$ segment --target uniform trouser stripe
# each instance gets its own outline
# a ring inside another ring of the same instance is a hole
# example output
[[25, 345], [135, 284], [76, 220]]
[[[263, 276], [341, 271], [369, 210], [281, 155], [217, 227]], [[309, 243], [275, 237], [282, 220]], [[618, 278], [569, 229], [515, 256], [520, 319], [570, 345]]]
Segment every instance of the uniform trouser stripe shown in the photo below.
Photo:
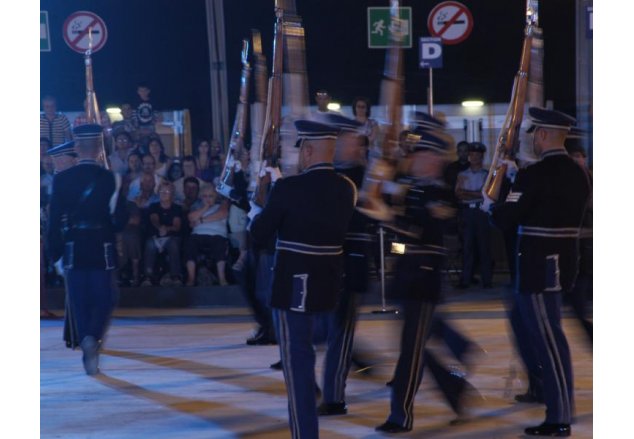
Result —
[[278, 323], [279, 331], [278, 337], [279, 341], [281, 358], [283, 366], [283, 372], [285, 380], [287, 384], [287, 392], [289, 400], [289, 420], [292, 437], [299, 437], [299, 429], [295, 399], [293, 375], [291, 372], [293, 366], [292, 361], [292, 357], [290, 353], [290, 342], [288, 324], [286, 314], [282, 311], [274, 309], [273, 311], [276, 315]]
[[312, 439], [318, 437], [318, 426], [315, 396], [315, 352], [312, 342], [316, 315], [307, 313], [300, 313], [287, 310], [273, 309], [273, 314], [275, 322], [289, 403], [289, 422], [292, 439]]
[[413, 426], [413, 404], [416, 393], [422, 380], [423, 372], [423, 356], [425, 343], [430, 334], [433, 313], [435, 306], [431, 302], [415, 301], [407, 301], [404, 308], [404, 323], [401, 341], [401, 351], [395, 372], [393, 388], [392, 387], [391, 413], [388, 420], [408, 428]]
[[546, 308], [543, 294], [537, 294], [533, 298], [540, 312], [537, 314], [542, 318], [539, 322], [542, 335], [547, 343], [549, 359], [551, 363], [559, 392], [558, 399], [558, 403], [560, 407], [558, 411], [559, 415], [558, 423], [569, 423], [571, 418], [569, 387], [564, 369], [561, 355]]
[[340, 306], [331, 317], [328, 333], [328, 346], [326, 356], [324, 375], [324, 401], [327, 403], [340, 403], [345, 401], [345, 392], [346, 380], [351, 364], [352, 349], [353, 343], [356, 319], [356, 304], [354, 293], [350, 293], [340, 302]]
[[566, 339], [561, 326], [561, 294], [555, 293], [541, 294], [543, 293], [525, 294], [516, 293], [521, 304], [523, 319], [529, 328], [539, 356], [539, 361], [542, 366], [543, 394], [546, 405], [546, 423], [570, 423], [571, 418], [572, 390], [572, 374], [570, 353]]

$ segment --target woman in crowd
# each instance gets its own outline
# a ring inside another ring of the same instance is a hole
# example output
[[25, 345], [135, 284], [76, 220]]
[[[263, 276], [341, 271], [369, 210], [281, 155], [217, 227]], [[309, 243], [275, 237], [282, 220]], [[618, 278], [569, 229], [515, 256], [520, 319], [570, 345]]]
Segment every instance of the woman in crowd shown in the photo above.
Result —
[[127, 168], [125, 173], [124, 178], [128, 183], [133, 181], [137, 178], [141, 176], [142, 169], [142, 165], [141, 154], [138, 152], [131, 152], [127, 158]]
[[152, 155], [155, 159], [156, 163], [156, 169], [155, 173], [161, 177], [166, 178], [168, 169], [171, 163], [171, 159], [166, 155], [164, 146], [162, 142], [158, 136], [154, 136], [149, 139], [147, 147], [147, 152]]
[[194, 155], [196, 162], [197, 172], [196, 176], [202, 180], [210, 183], [214, 183], [214, 178], [219, 177], [224, 163], [221, 153], [220, 143], [216, 140], [212, 140], [210, 144], [205, 138], [197, 143], [194, 153]]
[[365, 97], [355, 97], [352, 103], [352, 111], [356, 120], [363, 124], [359, 129], [360, 133], [368, 137], [371, 149], [374, 146], [379, 134], [379, 128], [376, 120], [370, 118], [371, 112], [371, 107], [369, 99]]

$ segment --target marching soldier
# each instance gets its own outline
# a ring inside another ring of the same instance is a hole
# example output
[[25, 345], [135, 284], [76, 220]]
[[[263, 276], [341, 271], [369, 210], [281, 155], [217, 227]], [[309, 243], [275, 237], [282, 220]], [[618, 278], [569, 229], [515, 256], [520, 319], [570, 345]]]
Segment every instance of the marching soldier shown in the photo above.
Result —
[[420, 131], [420, 140], [412, 148], [409, 172], [410, 187], [405, 198], [405, 212], [392, 227], [400, 236], [404, 243], [401, 248], [394, 250], [399, 254], [393, 288], [394, 293], [402, 302], [402, 313], [404, 320], [401, 339], [401, 350], [392, 382], [390, 413], [386, 422], [376, 427], [377, 431], [392, 433], [408, 432], [412, 429], [414, 399], [422, 379], [424, 365], [428, 366], [436, 378], [441, 390], [454, 410], [460, 414], [460, 401], [465, 391], [472, 387], [461, 377], [452, 377], [424, 347], [431, 332], [434, 312], [441, 295], [442, 267], [446, 251], [443, 245], [443, 233], [446, 222], [454, 213], [451, 203], [451, 193], [441, 179], [446, 162], [448, 143], [430, 131]]
[[[587, 302], [592, 296], [593, 274], [593, 243], [592, 234], [593, 220], [592, 195], [590, 195], [584, 217], [582, 227], [580, 233], [580, 248], [579, 273], [572, 291], [566, 294], [576, 317], [586, 333], [588, 341], [592, 346], [593, 338], [593, 325], [587, 316]], [[587, 176], [592, 190], [592, 173], [586, 163], [587, 155], [582, 143], [583, 138], [587, 135], [585, 131], [573, 127], [566, 139], [565, 144], [566, 149], [571, 158], [584, 170]]]
[[504, 202], [493, 206], [491, 212], [494, 223], [503, 226], [518, 224], [517, 274], [515, 295], [522, 321], [534, 346], [541, 367], [543, 399], [546, 405], [546, 419], [541, 425], [524, 429], [527, 435], [569, 437], [571, 433], [570, 423], [573, 415], [573, 392], [572, 369], [569, 347], [561, 325], [561, 310], [562, 294], [573, 286], [578, 268], [578, 250], [579, 232], [590, 191], [588, 180], [583, 170], [568, 156], [564, 147], [565, 137], [576, 120], [562, 112], [531, 107], [529, 113], [532, 123], [528, 131], [532, 133], [533, 145], [536, 155], [540, 157], [540, 162], [518, 172], [510, 192]]
[[356, 190], [353, 183], [335, 172], [333, 164], [337, 130], [329, 125], [305, 120], [299, 120], [294, 123], [298, 131], [299, 163], [300, 174], [278, 180], [274, 185], [264, 209], [259, 213], [252, 211], [251, 235], [256, 242], [264, 243], [277, 233], [277, 238], [271, 304], [289, 400], [289, 423], [293, 438], [318, 438], [318, 425], [315, 392], [315, 351], [312, 343], [314, 326], [320, 315], [334, 310], [341, 295], [343, 272], [343, 246], [348, 226], [356, 201]]
[[[115, 180], [112, 173], [98, 165], [97, 159], [102, 149], [102, 126], [90, 124], [74, 128], [75, 146], [78, 156], [77, 165], [55, 176], [50, 207], [50, 220], [47, 234], [50, 255], [55, 262], [62, 257], [67, 291], [64, 340], [69, 348], [80, 346], [83, 352], [83, 365], [88, 376], [99, 373], [98, 362], [99, 351], [115, 302], [115, 287], [113, 275], [115, 267], [115, 227], [109, 205], [115, 191]], [[120, 215], [124, 213], [119, 202], [116, 214]], [[125, 225], [125, 218], [118, 218], [117, 225]]]
[[[368, 232], [369, 218], [355, 210], [350, 221], [343, 248], [344, 256], [344, 291], [335, 311], [327, 316], [327, 346], [324, 371], [323, 402], [318, 409], [319, 415], [325, 416], [346, 414], [345, 391], [346, 381], [353, 359], [353, 343], [357, 312], [358, 295], [367, 291], [368, 281], [368, 261], [372, 236]], [[338, 136], [334, 161], [335, 169], [338, 173], [345, 176], [353, 182], [357, 188], [362, 184], [365, 171], [365, 146], [363, 142], [368, 138], [359, 135], [360, 122], [338, 114], [330, 114], [326, 116], [327, 122], [341, 130]]]

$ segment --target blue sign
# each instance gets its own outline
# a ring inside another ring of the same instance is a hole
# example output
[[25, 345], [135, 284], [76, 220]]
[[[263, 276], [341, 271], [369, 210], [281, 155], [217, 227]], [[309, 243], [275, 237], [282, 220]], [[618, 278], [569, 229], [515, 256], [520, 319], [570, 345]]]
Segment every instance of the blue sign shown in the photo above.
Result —
[[418, 65], [422, 68], [442, 68], [443, 64], [442, 59], [442, 38], [438, 37], [422, 37], [418, 40], [420, 44], [419, 55], [420, 60]]

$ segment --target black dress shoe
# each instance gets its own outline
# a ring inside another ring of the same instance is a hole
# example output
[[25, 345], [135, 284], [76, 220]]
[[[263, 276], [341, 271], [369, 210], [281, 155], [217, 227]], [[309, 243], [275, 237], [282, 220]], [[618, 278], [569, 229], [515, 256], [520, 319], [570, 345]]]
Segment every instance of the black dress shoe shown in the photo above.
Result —
[[523, 394], [521, 394], [515, 395], [514, 399], [518, 402], [523, 403], [544, 403], [543, 397], [530, 390]]
[[259, 331], [257, 334], [247, 340], [246, 343], [248, 345], [273, 345], [277, 344], [276, 339], [270, 337], [263, 331]]
[[282, 370], [282, 362], [280, 359], [279, 361], [270, 365], [270, 368], [274, 370]]
[[327, 403], [323, 402], [325, 403], [320, 404], [318, 408], [318, 413], [320, 416], [324, 416], [343, 415], [347, 414], [347, 407], [345, 402], [337, 403]]
[[376, 431], [390, 433], [401, 433], [408, 432], [412, 430], [411, 428], [404, 427], [398, 424], [388, 421], [384, 422], [386, 423], [380, 425], [375, 428]]
[[567, 437], [571, 435], [571, 429], [570, 424], [552, 424], [544, 423], [540, 425], [535, 427], [530, 427], [525, 429], [525, 434], [533, 436], [539, 436], [562, 437]]

